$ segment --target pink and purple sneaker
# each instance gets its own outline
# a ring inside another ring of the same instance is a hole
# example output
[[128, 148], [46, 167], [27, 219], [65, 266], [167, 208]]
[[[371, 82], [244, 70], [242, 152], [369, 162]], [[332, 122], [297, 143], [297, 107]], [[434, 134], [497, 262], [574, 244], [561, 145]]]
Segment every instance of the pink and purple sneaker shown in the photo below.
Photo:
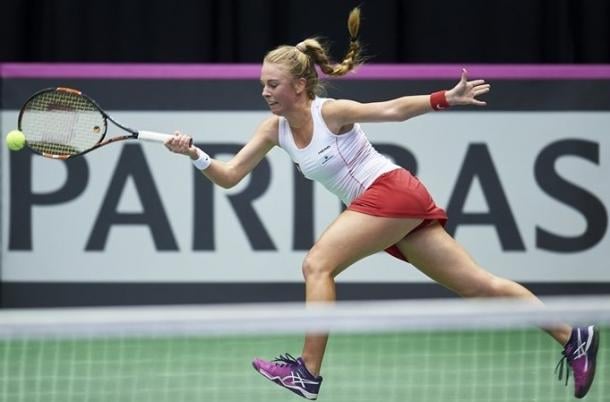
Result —
[[567, 386], [570, 368], [572, 369], [574, 378], [575, 390], [574, 394], [576, 398], [583, 398], [587, 393], [595, 377], [596, 359], [599, 342], [599, 330], [592, 325], [587, 327], [575, 327], [572, 331], [571, 337], [564, 348], [563, 355], [556, 368], [559, 369], [559, 380], [562, 377], [564, 361], [567, 360], [568, 364], [565, 380]]
[[306, 367], [301, 357], [295, 359], [291, 354], [280, 355], [280, 356], [272, 361], [267, 361], [257, 358], [252, 362], [253, 368], [266, 378], [287, 389], [307, 399], [312, 400], [317, 399], [320, 386], [322, 381], [322, 377], [312, 375]]

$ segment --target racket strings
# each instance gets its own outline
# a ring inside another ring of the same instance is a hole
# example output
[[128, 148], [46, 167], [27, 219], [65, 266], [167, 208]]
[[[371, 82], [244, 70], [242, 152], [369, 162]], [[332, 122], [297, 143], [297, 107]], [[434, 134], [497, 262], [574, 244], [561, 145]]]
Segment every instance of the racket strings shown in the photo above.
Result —
[[66, 92], [55, 90], [41, 93], [30, 100], [24, 108], [21, 120], [21, 129], [24, 133], [29, 147], [40, 153], [61, 156], [74, 155], [85, 151], [96, 145], [104, 136], [106, 129], [106, 122], [104, 117], [93, 103], [86, 98], [76, 93]]

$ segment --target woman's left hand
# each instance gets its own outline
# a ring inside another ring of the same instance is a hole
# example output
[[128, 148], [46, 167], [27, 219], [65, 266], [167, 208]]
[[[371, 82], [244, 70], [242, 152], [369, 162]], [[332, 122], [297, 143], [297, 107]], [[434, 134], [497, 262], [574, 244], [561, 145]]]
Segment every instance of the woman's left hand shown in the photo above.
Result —
[[467, 70], [463, 69], [460, 81], [456, 85], [455, 87], [450, 90], [446, 91], [445, 96], [447, 101], [450, 106], [461, 105], [468, 105], [485, 106], [487, 102], [476, 99], [479, 96], [488, 93], [490, 90], [490, 84], [486, 84], [484, 80], [478, 80], [468, 81], [467, 74]]

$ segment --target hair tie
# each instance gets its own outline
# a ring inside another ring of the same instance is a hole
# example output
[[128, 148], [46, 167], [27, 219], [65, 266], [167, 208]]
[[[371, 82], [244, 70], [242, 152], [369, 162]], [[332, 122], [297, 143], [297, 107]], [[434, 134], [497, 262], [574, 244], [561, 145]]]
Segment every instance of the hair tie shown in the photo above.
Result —
[[306, 49], [307, 49], [306, 45], [303, 40], [302, 42], [299, 42], [295, 47], [296, 49], [305, 54], [306, 54]]

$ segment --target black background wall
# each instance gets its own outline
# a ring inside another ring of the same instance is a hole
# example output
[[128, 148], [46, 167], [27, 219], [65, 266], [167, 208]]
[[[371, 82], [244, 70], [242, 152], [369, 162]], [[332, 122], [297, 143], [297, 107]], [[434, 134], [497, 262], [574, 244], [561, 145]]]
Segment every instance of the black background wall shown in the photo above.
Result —
[[334, 43], [333, 52], [338, 55], [343, 52], [347, 43], [346, 17], [353, 6], [361, 4], [363, 11], [362, 41], [366, 44], [372, 62], [401, 63], [450, 63], [454, 62], [501, 63], [610, 63], [610, 2], [605, 0], [465, 0], [461, 1], [385, 0], [353, 1], [349, 0], [155, 0], [4, 0], [0, 4], [0, 61], [43, 62], [182, 62], [188, 63], [259, 62], [266, 51], [280, 44], [295, 44], [310, 35], [323, 35]]

